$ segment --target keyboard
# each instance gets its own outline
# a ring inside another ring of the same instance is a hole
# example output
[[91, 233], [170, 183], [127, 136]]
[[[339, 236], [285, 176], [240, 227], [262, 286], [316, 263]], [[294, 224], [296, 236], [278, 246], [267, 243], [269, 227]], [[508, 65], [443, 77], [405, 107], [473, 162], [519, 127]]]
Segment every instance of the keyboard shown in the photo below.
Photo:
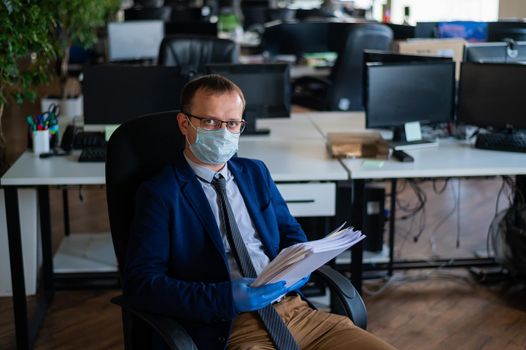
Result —
[[82, 131], [75, 134], [73, 149], [80, 149], [98, 147], [96, 148], [103, 147], [106, 143], [105, 138], [105, 134], [102, 132], [96, 132], [92, 131], [86, 132], [87, 131]]
[[526, 152], [526, 134], [520, 133], [486, 133], [484, 134], [478, 134], [476, 140], [475, 144], [475, 148], [491, 150], [505, 151], [516, 152]]
[[79, 157], [79, 162], [105, 162], [106, 160], [106, 147], [85, 147], [87, 148], [83, 148]]
[[418, 149], [432, 147], [437, 147], [438, 145], [438, 139], [431, 140], [427, 140], [423, 139], [422, 140], [406, 141], [388, 141], [389, 146], [394, 149], [397, 150], [405, 150]]

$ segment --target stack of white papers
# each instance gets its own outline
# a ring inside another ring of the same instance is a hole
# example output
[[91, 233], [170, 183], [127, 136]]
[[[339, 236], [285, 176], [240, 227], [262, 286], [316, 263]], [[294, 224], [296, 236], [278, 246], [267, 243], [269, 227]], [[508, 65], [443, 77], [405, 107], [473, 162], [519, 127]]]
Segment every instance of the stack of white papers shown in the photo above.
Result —
[[282, 250], [274, 260], [269, 263], [252, 284], [252, 287], [258, 287], [270, 283], [274, 283], [280, 281], [286, 281], [286, 287], [290, 287], [310, 273], [314, 271], [338, 255], [366, 237], [361, 232], [349, 227], [342, 229], [342, 226], [322, 239], [308, 242], [298, 243]]

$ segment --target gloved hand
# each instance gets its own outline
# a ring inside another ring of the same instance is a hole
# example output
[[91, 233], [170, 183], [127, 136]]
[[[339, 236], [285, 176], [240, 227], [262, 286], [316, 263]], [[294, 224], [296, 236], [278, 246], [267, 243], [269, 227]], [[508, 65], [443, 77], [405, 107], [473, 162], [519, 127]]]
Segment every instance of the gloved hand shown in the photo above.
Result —
[[291, 286], [287, 288], [286, 293], [293, 291], [298, 290], [304, 286], [308, 281], [310, 277], [310, 274], [309, 274]]
[[287, 292], [284, 281], [270, 284], [255, 288], [250, 286], [255, 279], [253, 278], [240, 278], [231, 282], [234, 304], [237, 313], [257, 310], [266, 306], [279, 297]]

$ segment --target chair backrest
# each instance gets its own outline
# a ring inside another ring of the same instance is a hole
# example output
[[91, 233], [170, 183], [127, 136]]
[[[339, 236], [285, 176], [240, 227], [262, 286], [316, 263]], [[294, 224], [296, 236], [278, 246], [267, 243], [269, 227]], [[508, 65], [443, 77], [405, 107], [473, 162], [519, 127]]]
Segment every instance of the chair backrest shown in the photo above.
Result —
[[180, 66], [183, 73], [191, 75], [206, 73], [206, 64], [211, 63], [238, 63], [239, 59], [239, 51], [238, 47], [234, 41], [227, 39], [216, 38], [208, 36], [188, 35], [176, 35], [165, 37], [161, 43], [158, 58], [158, 64], [166, 66]]
[[129, 234], [130, 225], [133, 215], [136, 190], [143, 181], [157, 173], [165, 166], [174, 163], [184, 146], [185, 138], [180, 132], [177, 122], [177, 111], [170, 111], [161, 113], [151, 114], [123, 123], [112, 135], [107, 146], [106, 175], [106, 185], [108, 208], [111, 233], [115, 251], [120, 267], [123, 265]]
[[369, 23], [361, 23], [350, 26], [343, 49], [339, 54], [331, 73], [331, 83], [327, 95], [327, 108], [330, 110], [363, 110], [363, 51], [367, 49], [386, 50], [390, 50], [393, 39], [393, 33], [391, 29], [383, 24]]

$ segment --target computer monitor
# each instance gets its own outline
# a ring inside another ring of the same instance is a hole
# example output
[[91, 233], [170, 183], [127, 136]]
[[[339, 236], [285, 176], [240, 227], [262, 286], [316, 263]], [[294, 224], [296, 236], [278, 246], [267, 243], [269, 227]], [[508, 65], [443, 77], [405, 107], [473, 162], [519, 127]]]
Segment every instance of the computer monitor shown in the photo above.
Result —
[[436, 28], [436, 34], [437, 38], [462, 38], [469, 42], [483, 42], [487, 41], [488, 33], [488, 22], [464, 21], [449, 21], [447, 22], [438, 22]]
[[165, 35], [177, 35], [181, 34], [194, 35], [205, 35], [217, 37], [218, 35], [218, 22], [193, 21], [187, 20], [189, 21], [171, 21], [165, 23]]
[[364, 65], [371, 62], [384, 63], [401, 63], [429, 61], [452, 61], [452, 57], [436, 56], [432, 56], [416, 55], [399, 53], [390, 51], [374, 50], [364, 50]]
[[526, 118], [524, 114], [526, 110], [526, 100], [522, 93], [526, 79], [526, 65], [518, 64], [492, 64], [462, 63], [457, 110], [457, 120], [461, 123], [482, 127], [492, 127], [497, 129], [512, 128], [522, 129], [526, 128]]
[[437, 38], [437, 26], [438, 22], [417, 22], [415, 28], [415, 38]]
[[[419, 55], [405, 54], [388, 51], [376, 50], [364, 50], [364, 66], [368, 63], [399, 63], [422, 62], [436, 61], [441, 62], [451, 62], [453, 58], [441, 56], [429, 56]], [[365, 86], [368, 79], [367, 72], [369, 71], [364, 67], [363, 72], [364, 92], [367, 87]], [[363, 105], [366, 106], [366, 97], [364, 93], [363, 100]]]
[[160, 44], [164, 36], [164, 22], [159, 20], [145, 20], [141, 21], [136, 21], [114, 22], [108, 24], [108, 57], [109, 61], [128, 61], [133, 60], [156, 59], [158, 55]]
[[117, 125], [145, 114], [160, 112], [170, 110], [176, 110], [180, 108], [180, 95], [184, 86], [190, 78], [180, 74], [180, 69], [175, 67], [155, 66], [109, 65], [86, 66], [83, 75], [82, 88], [84, 99], [84, 124], [86, 130], [101, 131], [108, 125]]
[[526, 42], [516, 42], [511, 40], [507, 42], [475, 43], [467, 44], [464, 49], [463, 59], [465, 62], [480, 63], [509, 63], [526, 62]]
[[511, 39], [517, 41], [526, 41], [526, 22], [522, 21], [500, 21], [498, 22], [490, 22], [488, 25], [488, 41], [493, 42], [498, 41], [502, 41], [506, 39]]
[[394, 63], [370, 63], [366, 64], [367, 76], [365, 95], [366, 117], [366, 128], [393, 128], [393, 142], [402, 143], [406, 140], [403, 130], [404, 125], [411, 122], [434, 123], [453, 121], [454, 116], [455, 84], [455, 63], [451, 61], [430, 61], [426, 62]]
[[265, 134], [269, 132], [268, 130], [257, 130], [255, 127], [256, 119], [263, 118], [275, 118], [290, 117], [291, 105], [290, 70], [288, 64], [278, 63], [266, 63], [262, 64], [211, 64], [207, 65], [207, 69], [208, 73], [215, 73], [226, 77], [234, 82], [240, 87], [244, 94], [246, 102], [244, 117], [247, 121], [247, 125], [244, 134]]
[[393, 32], [393, 39], [396, 40], [405, 40], [415, 38], [415, 26], [401, 24], [385, 23]]

